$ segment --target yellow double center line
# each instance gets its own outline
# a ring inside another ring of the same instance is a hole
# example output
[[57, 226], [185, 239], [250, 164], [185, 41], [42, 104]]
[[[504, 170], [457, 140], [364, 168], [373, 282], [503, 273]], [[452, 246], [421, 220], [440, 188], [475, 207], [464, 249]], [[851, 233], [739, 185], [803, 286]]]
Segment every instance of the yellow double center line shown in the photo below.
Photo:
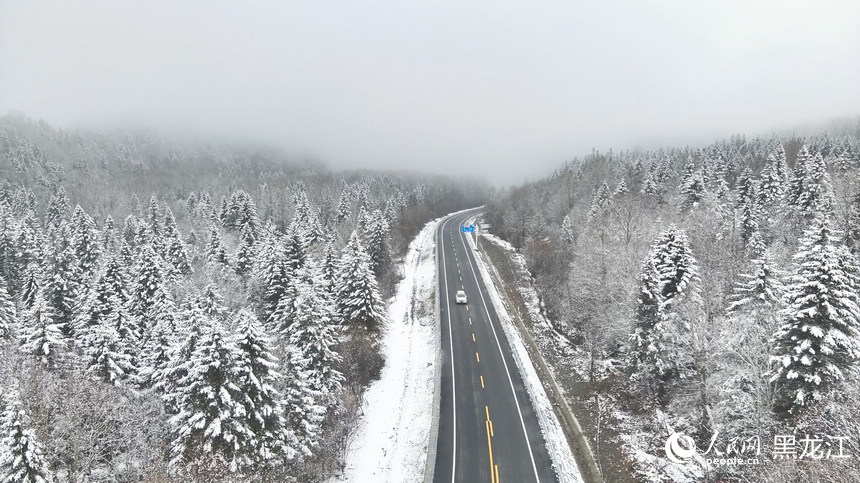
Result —
[[491, 476], [491, 483], [500, 483], [498, 465], [494, 463], [494, 458], [492, 446], [492, 438], [494, 435], [493, 425], [489, 415], [489, 411], [488, 406], [485, 406], [486, 419], [485, 423], [488, 441], [490, 470]]

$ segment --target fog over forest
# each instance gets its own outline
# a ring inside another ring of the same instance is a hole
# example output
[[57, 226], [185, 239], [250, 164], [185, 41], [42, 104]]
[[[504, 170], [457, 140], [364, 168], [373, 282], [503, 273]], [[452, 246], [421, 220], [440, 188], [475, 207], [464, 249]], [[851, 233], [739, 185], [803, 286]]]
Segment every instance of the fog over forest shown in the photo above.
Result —
[[82, 2], [2, 0], [0, 8], [0, 114], [12, 108], [61, 128], [139, 126], [262, 141], [283, 147], [295, 158], [320, 160], [333, 167], [389, 168], [407, 166], [444, 173], [486, 176], [493, 183], [511, 184], [549, 174], [559, 162], [597, 150], [706, 143], [738, 133], [767, 135], [835, 117], [857, 114], [860, 73], [860, 3], [848, 2], [744, 1], [544, 2], [539, 8], [517, 2], [298, 2]]

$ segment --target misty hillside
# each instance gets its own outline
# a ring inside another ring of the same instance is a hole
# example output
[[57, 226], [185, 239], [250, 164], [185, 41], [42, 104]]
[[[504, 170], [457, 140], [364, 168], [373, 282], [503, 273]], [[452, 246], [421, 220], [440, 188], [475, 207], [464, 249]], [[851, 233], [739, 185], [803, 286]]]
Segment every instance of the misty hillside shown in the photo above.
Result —
[[0, 371], [3, 428], [17, 428], [5, 443], [4, 471], [16, 481], [323, 481], [340, 469], [365, 386], [379, 375], [383, 362], [377, 339], [386, 322], [385, 302], [399, 277], [398, 262], [411, 238], [433, 217], [480, 203], [486, 189], [475, 183], [434, 176], [371, 171], [334, 173], [319, 165], [295, 165], [276, 151], [162, 138], [130, 132], [94, 133], [65, 131], [17, 115], [0, 118]]
[[[853, 453], [860, 435], [858, 361], [860, 353], [860, 267], [860, 122], [853, 121], [822, 135], [765, 139], [737, 136], [699, 148], [667, 148], [655, 151], [594, 153], [563, 164], [551, 177], [503, 192], [490, 204], [486, 218], [493, 232], [512, 243], [524, 256], [554, 335], [543, 341], [542, 349], [556, 361], [555, 369], [586, 428], [607, 481], [736, 481], [856, 481], [860, 476], [854, 464], [833, 457], [844, 442], [844, 454]], [[685, 431], [704, 452], [717, 433], [717, 457], [731, 437], [737, 444], [733, 456], [760, 458], [762, 464], [712, 466], [708, 476], [697, 462], [670, 463], [663, 445], [671, 431]], [[823, 448], [818, 458], [795, 458], [780, 462], [772, 451], [775, 436], [796, 435], [798, 456], [807, 435]], [[746, 451], [760, 442], [760, 456]]]

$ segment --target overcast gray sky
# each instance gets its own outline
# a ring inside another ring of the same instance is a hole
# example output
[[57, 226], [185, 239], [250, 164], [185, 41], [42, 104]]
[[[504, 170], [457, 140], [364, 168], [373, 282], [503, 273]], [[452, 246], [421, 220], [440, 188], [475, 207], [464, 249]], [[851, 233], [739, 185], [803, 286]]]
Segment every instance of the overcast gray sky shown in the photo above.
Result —
[[382, 0], [372, 1], [188, 1], [0, 0], [0, 113], [13, 108], [61, 127], [135, 122], [155, 127], [186, 128], [202, 134], [229, 133], [273, 142], [297, 155], [314, 157], [333, 167], [389, 168], [403, 166], [446, 173], [483, 175], [495, 183], [515, 183], [544, 176], [566, 159], [598, 149], [704, 142], [739, 132], [758, 133], [860, 113], [860, 1], [727, 0], [631, 1]]

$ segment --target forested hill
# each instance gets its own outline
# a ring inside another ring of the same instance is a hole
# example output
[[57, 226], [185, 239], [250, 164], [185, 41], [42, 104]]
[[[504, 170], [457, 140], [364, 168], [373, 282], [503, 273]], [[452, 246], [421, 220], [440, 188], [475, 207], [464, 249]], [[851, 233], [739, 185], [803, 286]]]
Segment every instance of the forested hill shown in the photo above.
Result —
[[[594, 414], [610, 414], [610, 429], [623, 437], [602, 442], [605, 456], [623, 455], [627, 462], [602, 464], [634, 467], [638, 478], [665, 481], [701, 481], [704, 475], [743, 476], [755, 481], [858, 480], [856, 469], [847, 470], [839, 459], [803, 458], [775, 463], [771, 454], [775, 434], [818, 435], [833, 449], [850, 434], [855, 457], [860, 430], [858, 378], [860, 347], [860, 269], [860, 122], [853, 120], [817, 135], [749, 139], [740, 135], [699, 148], [671, 148], [649, 151], [596, 152], [564, 164], [549, 178], [499, 193], [486, 214], [493, 232], [511, 242], [524, 255], [545, 310], [562, 341], [552, 347], [577, 369], [574, 383], [589, 390], [567, 392]], [[758, 438], [762, 445], [762, 465], [702, 468], [696, 461], [681, 465], [666, 460], [664, 447], [669, 427], [694, 437], [700, 448], [706, 449], [715, 433], [723, 444], [733, 438]], [[598, 444], [598, 428], [591, 427], [593, 444]]]
[[423, 223], [444, 213], [481, 204], [487, 190], [477, 183], [432, 176], [386, 172], [334, 173], [319, 165], [294, 165], [276, 151], [162, 138], [127, 132], [101, 133], [68, 132], [17, 115], [0, 118], [0, 307], [0, 391], [2, 395], [0, 471], [7, 481], [39, 481], [37, 475], [64, 481], [324, 481], [338, 470], [359, 409], [362, 391], [382, 367], [377, 338], [386, 321], [384, 302], [398, 277], [396, 261]]

